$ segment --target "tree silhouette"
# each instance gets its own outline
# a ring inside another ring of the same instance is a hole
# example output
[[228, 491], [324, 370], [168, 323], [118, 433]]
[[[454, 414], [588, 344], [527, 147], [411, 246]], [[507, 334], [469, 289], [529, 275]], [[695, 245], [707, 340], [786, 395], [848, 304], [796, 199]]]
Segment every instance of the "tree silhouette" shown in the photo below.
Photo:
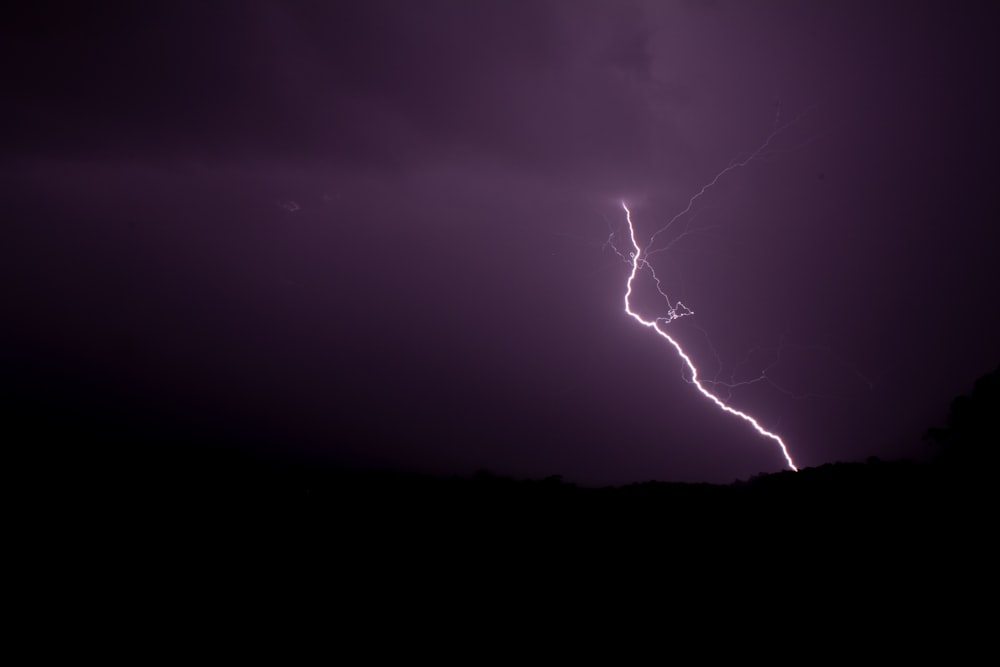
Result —
[[978, 466], [997, 462], [1000, 451], [1000, 365], [996, 370], [976, 380], [971, 395], [963, 395], [955, 398], [951, 404], [945, 428], [929, 428], [925, 437], [943, 446], [942, 457], [946, 462]]

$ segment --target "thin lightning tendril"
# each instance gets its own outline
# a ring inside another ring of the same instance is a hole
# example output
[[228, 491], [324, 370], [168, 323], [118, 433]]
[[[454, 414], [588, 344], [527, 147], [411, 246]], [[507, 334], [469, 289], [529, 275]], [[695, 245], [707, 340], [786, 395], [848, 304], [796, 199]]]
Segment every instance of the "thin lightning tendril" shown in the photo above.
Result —
[[771, 143], [775, 138], [785, 130], [797, 123], [808, 113], [808, 109], [784, 124], [780, 124], [780, 106], [776, 111], [774, 126], [771, 133], [759, 147], [744, 158], [732, 160], [726, 168], [718, 172], [712, 180], [704, 184], [700, 190], [690, 198], [686, 207], [678, 213], [664, 226], [652, 235], [648, 246], [650, 250], [647, 254], [654, 254], [660, 250], [653, 250], [653, 244], [657, 237], [671, 228], [673, 224], [690, 212], [696, 201], [717, 184], [722, 177], [732, 171], [743, 168], [753, 161], [769, 155]]
[[[635, 238], [635, 233], [630, 211], [623, 200], [622, 207], [626, 214], [630, 240], [634, 250], [630, 253], [631, 269], [624, 298], [625, 312], [642, 325], [653, 330], [673, 346], [689, 370], [691, 377], [690, 382], [708, 399], [721, 409], [750, 423], [757, 432], [777, 443], [789, 467], [793, 470], [799, 471], [781, 437], [765, 429], [751, 416], [729, 406], [703, 386], [698, 377], [698, 371], [691, 359], [676, 340], [660, 328], [661, 322], [666, 323], [692, 312], [680, 303], [671, 306], [667, 296], [660, 287], [660, 282], [652, 271], [652, 267], [642, 257], [642, 251]], [[633, 283], [641, 265], [650, 271], [657, 283], [657, 290], [666, 298], [670, 307], [669, 316], [647, 320], [632, 310], [630, 301], [633, 289]]]

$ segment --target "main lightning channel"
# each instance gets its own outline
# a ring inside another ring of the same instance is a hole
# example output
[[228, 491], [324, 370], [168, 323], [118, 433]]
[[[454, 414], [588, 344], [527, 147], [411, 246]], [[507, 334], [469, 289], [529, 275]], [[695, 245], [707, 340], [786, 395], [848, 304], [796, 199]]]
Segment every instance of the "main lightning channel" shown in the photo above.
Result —
[[634, 249], [631, 254], [631, 270], [627, 283], [627, 288], [624, 299], [626, 313], [644, 326], [653, 330], [673, 346], [689, 370], [692, 384], [708, 399], [721, 409], [748, 422], [758, 433], [776, 442], [790, 468], [795, 471], [799, 471], [780, 436], [765, 429], [751, 416], [729, 406], [703, 386], [698, 377], [698, 371], [691, 359], [676, 340], [660, 328], [658, 319], [647, 320], [631, 309], [630, 301], [634, 282], [641, 263], [648, 265], [645, 259], [641, 259], [642, 250], [637, 243], [630, 211], [623, 200], [622, 203], [629, 229], [630, 241]]

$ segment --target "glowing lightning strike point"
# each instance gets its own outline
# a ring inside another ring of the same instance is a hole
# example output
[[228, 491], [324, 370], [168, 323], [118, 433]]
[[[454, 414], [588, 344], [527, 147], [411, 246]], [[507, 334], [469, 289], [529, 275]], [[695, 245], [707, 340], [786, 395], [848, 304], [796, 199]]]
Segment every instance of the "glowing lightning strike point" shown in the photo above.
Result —
[[688, 368], [691, 374], [691, 381], [703, 395], [715, 404], [721, 409], [750, 423], [758, 433], [775, 441], [779, 447], [789, 467], [794, 471], [798, 471], [798, 467], [794, 463], [783, 440], [777, 435], [765, 429], [752, 417], [727, 405], [720, 399], [705, 388], [698, 379], [698, 371], [690, 358], [683, 350], [679, 344], [659, 327], [659, 320], [647, 321], [631, 309], [630, 302], [633, 286], [633, 282], [638, 272], [640, 264], [646, 261], [640, 257], [642, 251], [635, 239], [635, 231], [627, 205], [622, 200], [622, 206], [625, 211], [629, 229], [630, 238], [634, 251], [631, 255], [631, 272], [627, 282], [627, 288], [624, 299], [626, 313], [644, 326], [652, 329], [671, 344], [675, 349]]

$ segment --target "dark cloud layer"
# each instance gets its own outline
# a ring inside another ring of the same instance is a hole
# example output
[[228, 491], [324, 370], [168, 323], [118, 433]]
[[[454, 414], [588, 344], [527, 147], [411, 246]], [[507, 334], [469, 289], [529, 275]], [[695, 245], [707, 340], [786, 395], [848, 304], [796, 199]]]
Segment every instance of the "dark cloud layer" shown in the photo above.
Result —
[[[694, 208], [693, 233], [656, 261], [669, 289], [697, 312], [672, 329], [709, 374], [750, 380], [764, 369], [781, 390], [762, 382], [733, 392], [732, 400], [784, 435], [802, 466], [842, 459], [921, 454], [920, 431], [943, 418], [949, 399], [995, 365], [1000, 334], [996, 181], [997, 105], [991, 73], [997, 56], [987, 11], [901, 3], [814, 6], [798, 3], [441, 2], [25, 3], [4, 21], [1, 62], [10, 100], [4, 130], [5, 219], [2, 248], [5, 364], [27, 377], [68, 378], [162, 416], [235, 432], [271, 448], [366, 464], [463, 473], [479, 467], [526, 475], [559, 473], [584, 482], [618, 482], [648, 478], [722, 481], [782, 466], [773, 448], [704, 402], [682, 379], [677, 357], [620, 312], [626, 265], [602, 244], [623, 223], [618, 200], [628, 198], [644, 239], [670, 219], [719, 170], [760, 145], [776, 123], [802, 118], [777, 138], [765, 158], [724, 178]], [[639, 297], [652, 314], [648, 285]]]
[[559, 6], [546, 3], [375, 2], [371, 3], [234, 3], [126, 5], [120, 9], [74, 7], [70, 17], [48, 7], [24, 12], [10, 28], [9, 62], [33, 62], [31, 69], [12, 68], [21, 126], [13, 139], [23, 150], [69, 153], [238, 159], [311, 159], [339, 164], [413, 167], [415, 163], [481, 154], [526, 165], [593, 159], [605, 152], [642, 155], [651, 118], [629, 79], [649, 80], [648, 30], [641, 29], [642, 13], [608, 6]]

